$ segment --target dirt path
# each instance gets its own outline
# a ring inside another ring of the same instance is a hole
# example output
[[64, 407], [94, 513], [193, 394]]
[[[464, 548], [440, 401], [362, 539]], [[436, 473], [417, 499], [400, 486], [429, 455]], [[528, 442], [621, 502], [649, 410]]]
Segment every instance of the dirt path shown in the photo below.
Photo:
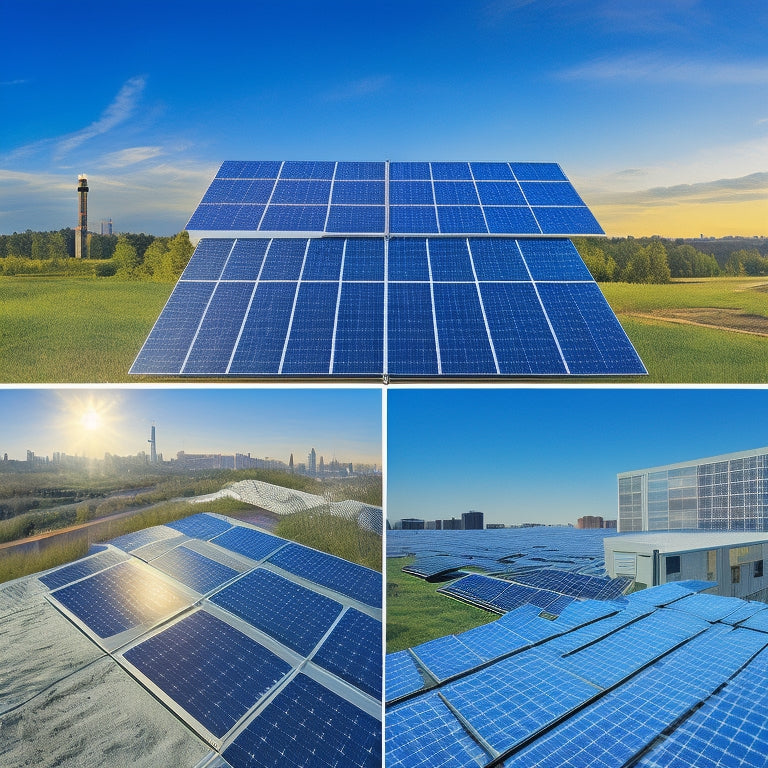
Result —
[[768, 318], [758, 315], [752, 315], [743, 313], [738, 310], [717, 308], [695, 308], [687, 309], [666, 310], [656, 313], [648, 313], [628, 312], [625, 316], [642, 318], [673, 323], [690, 325], [759, 336], [768, 336]]

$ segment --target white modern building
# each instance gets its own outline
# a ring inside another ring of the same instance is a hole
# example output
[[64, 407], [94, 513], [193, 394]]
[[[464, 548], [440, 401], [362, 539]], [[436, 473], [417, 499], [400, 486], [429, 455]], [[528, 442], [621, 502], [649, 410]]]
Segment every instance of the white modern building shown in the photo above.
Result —
[[604, 542], [606, 568], [611, 577], [624, 576], [634, 578], [638, 587], [652, 587], [672, 582], [693, 580], [717, 582], [718, 586], [707, 591], [722, 595], [765, 601], [768, 596], [768, 572], [765, 568], [765, 561], [768, 556], [768, 533], [704, 532], [676, 533], [664, 532], [635, 534], [606, 538]]
[[618, 474], [618, 532], [691, 530], [768, 531], [768, 447]]

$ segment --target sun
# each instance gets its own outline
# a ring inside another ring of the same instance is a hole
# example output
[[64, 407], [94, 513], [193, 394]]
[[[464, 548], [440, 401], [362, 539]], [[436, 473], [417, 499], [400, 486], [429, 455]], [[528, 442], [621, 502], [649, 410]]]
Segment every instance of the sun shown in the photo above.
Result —
[[93, 431], [97, 430], [103, 426], [103, 420], [101, 414], [93, 408], [87, 408], [82, 414], [80, 418], [80, 423], [84, 430]]

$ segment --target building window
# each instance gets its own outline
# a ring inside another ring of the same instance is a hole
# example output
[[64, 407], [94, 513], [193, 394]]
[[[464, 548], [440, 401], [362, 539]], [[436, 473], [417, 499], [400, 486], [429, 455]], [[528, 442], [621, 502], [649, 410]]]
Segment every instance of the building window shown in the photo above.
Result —
[[681, 559], [679, 555], [675, 556], [666, 556], [666, 575], [668, 576], [678, 574], [680, 573], [681, 566], [680, 561]]
[[741, 570], [739, 565], [731, 566], [731, 583], [736, 584], [740, 583], [740, 574]]
[[707, 581], [716, 581], [717, 559], [717, 550], [709, 550], [707, 553]]
[[759, 578], [763, 577], [764, 571], [764, 560], [759, 560], [754, 562], [754, 571], [753, 575], [755, 578]]

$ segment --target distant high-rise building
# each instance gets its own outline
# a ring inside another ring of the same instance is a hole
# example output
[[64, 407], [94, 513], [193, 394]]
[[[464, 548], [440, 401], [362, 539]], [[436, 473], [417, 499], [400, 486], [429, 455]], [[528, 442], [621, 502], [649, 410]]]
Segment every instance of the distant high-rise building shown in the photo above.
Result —
[[151, 425], [151, 436], [148, 441], [150, 444], [150, 461], [153, 465], [157, 463], [156, 440], [156, 434], [155, 425]]
[[442, 522], [442, 530], [462, 530], [462, 520], [457, 518], [452, 518], [450, 520], [445, 518]]
[[325, 473], [325, 468], [324, 459], [322, 455], [320, 457], [319, 468], [319, 472], [321, 475]]
[[316, 453], [315, 449], [313, 447], [308, 455], [307, 466], [307, 470], [308, 474], [313, 476], [317, 474]]
[[462, 528], [465, 530], [482, 530], [484, 526], [484, 518], [482, 512], [470, 510], [470, 511], [462, 514]]
[[88, 253], [88, 244], [87, 237], [88, 233], [87, 218], [87, 196], [89, 189], [86, 176], [81, 174], [78, 178], [78, 188], [77, 186], [79, 204], [78, 213], [78, 224], [75, 231], [75, 257], [80, 258], [87, 257]]
[[294, 472], [294, 458], [292, 453], [290, 454], [289, 463], [289, 471], [292, 475]]
[[402, 519], [401, 526], [403, 530], [424, 530], [425, 524], [423, 519], [412, 519], [408, 518], [406, 519]]
[[113, 222], [111, 218], [105, 220], [101, 220], [100, 231], [101, 235], [113, 235]]

